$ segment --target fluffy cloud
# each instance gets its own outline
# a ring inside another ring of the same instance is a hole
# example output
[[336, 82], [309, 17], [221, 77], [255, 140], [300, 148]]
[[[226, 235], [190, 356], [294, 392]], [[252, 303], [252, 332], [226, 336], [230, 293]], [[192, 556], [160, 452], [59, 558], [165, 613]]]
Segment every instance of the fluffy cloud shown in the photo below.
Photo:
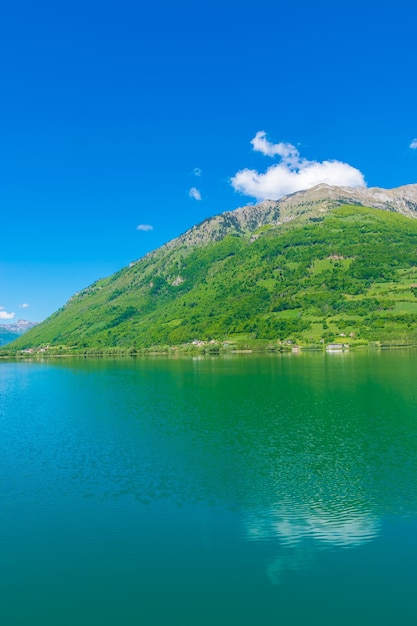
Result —
[[288, 143], [271, 144], [267, 139], [265, 131], [259, 131], [251, 141], [253, 149], [271, 157], [280, 156], [280, 163], [270, 166], [263, 174], [255, 170], [245, 169], [241, 170], [232, 177], [231, 184], [236, 191], [260, 200], [269, 199], [277, 200], [285, 195], [298, 191], [310, 188], [321, 183], [340, 186], [355, 187], [366, 185], [363, 175], [359, 170], [346, 163], [338, 161], [310, 161], [301, 157], [296, 147]]
[[189, 196], [194, 199], [199, 201], [202, 199], [200, 191], [197, 188], [193, 187], [189, 190]]
[[193, 173], [195, 176], [200, 177], [202, 173], [201, 169], [197, 167], [195, 169], [194, 167]]
[[138, 230], [144, 232], [148, 232], [153, 230], [153, 226], [149, 224], [140, 224], [135, 228]]
[[0, 310], [0, 319], [5, 320], [13, 319], [15, 315], [15, 313], [13, 312], [9, 313], [2, 308], [4, 307], [0, 307], [3, 310]]
[[23, 303], [19, 305], [19, 308], [21, 308], [25, 309], [29, 307], [29, 304], [27, 303]]
[[299, 161], [299, 154], [297, 149], [291, 144], [283, 142], [276, 144], [272, 144], [267, 140], [265, 131], [258, 131], [255, 136], [251, 141], [254, 150], [263, 153], [264, 155], [273, 157], [277, 155], [287, 162], [296, 163]]
[[417, 138], [414, 138], [411, 143], [409, 147], [414, 150], [415, 149], [417, 149]]

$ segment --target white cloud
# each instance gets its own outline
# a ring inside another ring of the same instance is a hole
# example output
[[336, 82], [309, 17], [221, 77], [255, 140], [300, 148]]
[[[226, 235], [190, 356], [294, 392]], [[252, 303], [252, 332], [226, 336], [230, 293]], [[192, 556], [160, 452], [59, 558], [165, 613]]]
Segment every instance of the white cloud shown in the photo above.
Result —
[[140, 224], [135, 228], [138, 230], [144, 232], [148, 232], [153, 230], [153, 226], [149, 224]]
[[189, 195], [190, 197], [195, 199], [196, 200], [201, 201], [201, 194], [199, 190], [197, 188], [193, 187], [189, 190]]
[[258, 131], [255, 136], [251, 141], [254, 150], [261, 152], [265, 155], [273, 157], [278, 155], [286, 161], [297, 162], [299, 161], [299, 154], [297, 149], [291, 144], [283, 142], [276, 144], [270, 143], [266, 138], [266, 131]]
[[197, 167], [193, 169], [193, 174], [198, 177], [200, 177], [202, 173], [201, 169]]
[[29, 307], [30, 305], [27, 303], [23, 303], [19, 305], [19, 308], [23, 308], [24, 309]]
[[417, 149], [417, 138], [414, 138], [411, 143], [409, 147], [414, 150], [415, 149]]
[[237, 172], [231, 179], [231, 184], [236, 191], [260, 200], [269, 199], [277, 200], [285, 195], [298, 191], [310, 188], [321, 183], [351, 187], [366, 186], [363, 174], [357, 169], [346, 163], [338, 161], [310, 161], [301, 157], [296, 147], [287, 143], [272, 144], [267, 140], [265, 131], [259, 131], [251, 142], [255, 150], [272, 157], [277, 156], [281, 157], [280, 163], [271, 166], [263, 174], [255, 170], [244, 169]]
[[6, 312], [3, 307], [0, 308], [4, 310], [0, 310], [0, 319], [6, 320], [7, 319], [13, 319], [15, 315], [15, 313], [14, 312], [10, 313]]

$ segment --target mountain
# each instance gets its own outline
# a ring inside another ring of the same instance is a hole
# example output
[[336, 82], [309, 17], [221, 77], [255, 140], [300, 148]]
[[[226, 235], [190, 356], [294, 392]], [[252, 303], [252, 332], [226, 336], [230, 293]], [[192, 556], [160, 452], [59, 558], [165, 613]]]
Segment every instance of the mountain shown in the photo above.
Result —
[[0, 328], [8, 330], [12, 332], [20, 335], [34, 327], [37, 326], [38, 322], [33, 322], [21, 319], [16, 322], [8, 324], [0, 324]]
[[12, 332], [8, 330], [6, 325], [2, 325], [1, 327], [0, 325], [0, 347], [10, 343], [16, 339], [20, 336], [18, 333]]
[[37, 325], [37, 323], [24, 320], [19, 320], [15, 323], [11, 324], [0, 324], [0, 346], [3, 346], [11, 342], [22, 335], [23, 333]]
[[219, 241], [227, 234], [245, 234], [253, 232], [264, 225], [279, 225], [302, 215], [306, 215], [310, 217], [319, 216], [338, 206], [345, 204], [366, 206], [400, 213], [409, 217], [417, 218], [417, 185], [409, 185], [389, 190], [378, 188], [354, 188], [330, 186], [326, 184], [320, 184], [310, 189], [291, 194], [277, 201], [268, 200], [254, 206], [246, 206], [211, 217], [193, 227], [181, 236], [167, 243], [162, 248], [168, 249], [182, 245], [204, 245], [213, 241]]
[[306, 346], [315, 346], [334, 341], [355, 345], [374, 341], [417, 342], [417, 219], [417, 184], [390, 190], [361, 188], [356, 189], [318, 185], [312, 189], [292, 194], [278, 201], [267, 201], [255, 206], [247, 206], [212, 217], [111, 276], [97, 281], [72, 297], [64, 307], [12, 344], [11, 349], [35, 349], [77, 352], [135, 351], [169, 345], [190, 344], [220, 346], [276, 348], [296, 343]]

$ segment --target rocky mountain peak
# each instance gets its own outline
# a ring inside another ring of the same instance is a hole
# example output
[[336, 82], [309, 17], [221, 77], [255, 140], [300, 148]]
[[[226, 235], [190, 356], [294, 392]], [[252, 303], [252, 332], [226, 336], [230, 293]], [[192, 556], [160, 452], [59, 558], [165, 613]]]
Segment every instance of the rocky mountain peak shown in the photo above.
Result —
[[285, 197], [278, 201], [282, 210], [299, 213], [305, 212], [303, 208], [307, 209], [315, 205], [322, 204], [324, 209], [332, 208], [341, 204], [357, 204], [401, 213], [409, 217], [417, 217], [417, 184], [411, 184], [392, 189], [359, 187], [355, 188], [331, 186], [323, 183], [307, 190], [294, 193]]
[[7, 324], [0, 324], [0, 328], [3, 328], [9, 331], [9, 332], [21, 334], [25, 332], [39, 323], [20, 319], [16, 322], [11, 323]]
[[[392, 189], [359, 187], [355, 188], [333, 186], [323, 183], [307, 190], [299, 191], [283, 197], [279, 200], [267, 200], [255, 205], [248, 205], [213, 216], [194, 226], [182, 235], [172, 240], [163, 246], [159, 250], [167, 250], [179, 247], [203, 246], [211, 242], [219, 241], [229, 234], [250, 234], [265, 225], [278, 225], [289, 221], [303, 215], [313, 218], [322, 215], [332, 209], [344, 204], [359, 205], [400, 213], [408, 217], [417, 218], [417, 184], [411, 184]], [[158, 249], [146, 255], [151, 257], [158, 253]]]

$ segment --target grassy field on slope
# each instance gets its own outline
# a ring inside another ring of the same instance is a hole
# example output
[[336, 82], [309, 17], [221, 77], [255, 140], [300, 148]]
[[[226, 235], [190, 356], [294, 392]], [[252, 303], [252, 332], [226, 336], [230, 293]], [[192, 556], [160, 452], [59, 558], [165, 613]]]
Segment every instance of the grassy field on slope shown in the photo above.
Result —
[[343, 206], [322, 217], [316, 217], [309, 221], [295, 220], [284, 225], [262, 228], [250, 236], [227, 235], [222, 241], [202, 247], [162, 248], [110, 277], [99, 281], [74, 296], [63, 308], [12, 344], [13, 349], [50, 345], [79, 351], [88, 348], [103, 350], [108, 348], [139, 349], [165, 345], [176, 345], [194, 340], [243, 341], [247, 339], [315, 344], [345, 337], [344, 341], [417, 340], [417, 221], [394, 213], [361, 207]]

